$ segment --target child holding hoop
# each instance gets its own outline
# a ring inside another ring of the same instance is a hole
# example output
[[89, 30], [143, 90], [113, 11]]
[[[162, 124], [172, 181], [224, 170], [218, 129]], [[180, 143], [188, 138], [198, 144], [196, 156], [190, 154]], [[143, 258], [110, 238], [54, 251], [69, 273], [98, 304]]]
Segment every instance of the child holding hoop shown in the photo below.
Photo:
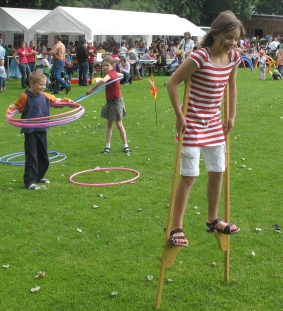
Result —
[[121, 93], [119, 80], [112, 82], [110, 82], [124, 75], [115, 71], [115, 61], [110, 55], [104, 58], [102, 64], [102, 68], [105, 73], [105, 77], [97, 82], [93, 87], [89, 89], [86, 93], [88, 95], [94, 92], [94, 90], [108, 82], [109, 84], [105, 85], [106, 103], [102, 108], [101, 117], [107, 119], [106, 136], [106, 145], [103, 151], [104, 155], [110, 152], [112, 133], [114, 123], [115, 121], [123, 143], [123, 149], [125, 153], [129, 154], [131, 151], [128, 145], [127, 141], [126, 132], [124, 126], [122, 122], [123, 117], [126, 116], [126, 111], [124, 101]]
[[[48, 150], [47, 145], [47, 130], [50, 128], [45, 126], [41, 128], [23, 127], [21, 130], [25, 137], [24, 147], [25, 152], [24, 184], [24, 188], [30, 190], [38, 190], [42, 188], [36, 184], [39, 183], [49, 184], [50, 180], [46, 179], [45, 176], [49, 166]], [[50, 116], [50, 103], [60, 102], [72, 102], [71, 100], [66, 98], [62, 99], [56, 98], [54, 95], [43, 92], [46, 86], [46, 76], [42, 73], [38, 71], [33, 71], [29, 77], [29, 83], [31, 87], [31, 90], [27, 90], [19, 96], [19, 98], [11, 105], [7, 108], [7, 114], [18, 110], [22, 113], [21, 118], [23, 119], [38, 118]]]
[[[183, 232], [183, 220], [191, 189], [199, 172], [200, 153], [202, 152], [208, 174], [207, 198], [208, 204], [207, 232], [210, 233], [216, 230], [224, 234], [234, 234], [241, 230], [235, 225], [224, 222], [218, 215], [218, 209], [221, 193], [223, 172], [225, 171], [225, 143], [224, 130], [230, 132], [233, 127], [236, 113], [236, 100], [237, 96], [236, 81], [237, 68], [240, 62], [240, 57], [236, 49], [238, 39], [244, 36], [244, 29], [241, 23], [231, 11], [226, 11], [219, 14], [212, 24], [210, 29], [204, 37], [199, 49], [190, 55], [169, 79], [167, 86], [170, 99], [176, 115], [176, 126], [178, 134], [184, 133], [184, 137], [180, 165], [180, 172], [181, 176], [177, 188], [172, 224], [169, 241], [171, 245], [188, 246], [188, 241]], [[188, 101], [188, 106], [185, 117], [182, 112], [179, 101], [178, 85], [187, 79], [191, 80]], [[229, 80], [229, 118], [227, 124], [222, 125], [221, 114], [221, 105], [225, 86]]]

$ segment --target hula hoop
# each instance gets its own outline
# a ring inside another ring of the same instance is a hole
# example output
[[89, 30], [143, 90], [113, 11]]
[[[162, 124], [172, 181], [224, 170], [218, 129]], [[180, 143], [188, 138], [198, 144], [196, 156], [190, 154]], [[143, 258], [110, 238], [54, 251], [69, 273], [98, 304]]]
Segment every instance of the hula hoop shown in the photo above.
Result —
[[[119, 185], [123, 184], [130, 183], [138, 179], [140, 175], [140, 173], [136, 170], [129, 168], [123, 168], [115, 167], [113, 168], [98, 168], [82, 171], [74, 174], [70, 176], [69, 181], [74, 184], [81, 186], [93, 186], [97, 187], [102, 186], [110, 186]], [[106, 183], [87, 183], [77, 182], [73, 180], [74, 177], [85, 173], [97, 171], [107, 171], [109, 170], [116, 170], [127, 171], [135, 173], [136, 175], [135, 177], [128, 180], [118, 182]]]
[[120, 77], [118, 78], [117, 78], [108, 82], [103, 85], [99, 86], [94, 92], [88, 95], [85, 94], [81, 96], [74, 100], [77, 103], [96, 94], [105, 89], [105, 86], [110, 84], [116, 81], [124, 79], [122, 78], [124, 77]]
[[15, 110], [14, 112], [6, 114], [6, 118], [9, 123], [14, 126], [21, 127], [31, 127], [35, 128], [48, 127], [56, 126], [69, 123], [78, 119], [84, 114], [85, 110], [83, 106], [74, 102], [71, 103], [67, 102], [55, 102], [49, 106], [59, 108], [67, 107], [74, 108], [72, 110], [58, 114], [50, 116], [36, 118], [24, 119], [18, 119], [12, 118], [17, 114], [21, 112], [19, 110]]
[[244, 66], [244, 69], [246, 69], [245, 63], [246, 61], [249, 66], [252, 72], [254, 69], [254, 67], [252, 62], [248, 57], [244, 56], [240, 56], [240, 58]]
[[[15, 153], [9, 154], [1, 157], [0, 159], [0, 163], [14, 165], [21, 166], [25, 165], [25, 161], [12, 161], [10, 160], [20, 156], [24, 156], [26, 154], [23, 152], [17, 152]], [[50, 157], [49, 156], [49, 160], [54, 160], [60, 157], [62, 157], [62, 158], [55, 161], [50, 161], [50, 164], [52, 164], [60, 162], [66, 159], [68, 157], [64, 154], [62, 154], [56, 151], [54, 151], [48, 150], [48, 154], [55, 154], [54, 156]]]

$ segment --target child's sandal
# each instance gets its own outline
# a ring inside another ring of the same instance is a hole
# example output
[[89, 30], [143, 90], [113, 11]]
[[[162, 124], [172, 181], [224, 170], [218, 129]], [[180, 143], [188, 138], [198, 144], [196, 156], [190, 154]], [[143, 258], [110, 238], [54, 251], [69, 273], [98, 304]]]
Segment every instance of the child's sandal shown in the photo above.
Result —
[[[179, 236], [175, 236], [176, 233], [184, 233], [183, 229], [179, 228], [178, 229], [172, 230], [170, 231], [170, 235], [169, 242], [171, 246], [175, 246], [188, 247], [188, 241], [184, 234]], [[183, 240], [183, 242], [181, 243], [176, 241]]]
[[106, 147], [103, 151], [102, 153], [104, 154], [108, 154], [110, 152], [110, 148]]
[[213, 233], [214, 231], [215, 230], [223, 234], [224, 234], [228, 235], [237, 233], [241, 230], [237, 226], [235, 230], [232, 230], [232, 226], [234, 226], [235, 225], [231, 224], [230, 223], [225, 226], [224, 229], [222, 229], [216, 228], [216, 225], [223, 220], [220, 218], [218, 218], [211, 222], [208, 222], [207, 220], [206, 225], [209, 227], [206, 230], [207, 233]]
[[125, 147], [124, 150], [125, 154], [126, 152], [127, 154], [133, 152], [128, 148], [130, 147]]

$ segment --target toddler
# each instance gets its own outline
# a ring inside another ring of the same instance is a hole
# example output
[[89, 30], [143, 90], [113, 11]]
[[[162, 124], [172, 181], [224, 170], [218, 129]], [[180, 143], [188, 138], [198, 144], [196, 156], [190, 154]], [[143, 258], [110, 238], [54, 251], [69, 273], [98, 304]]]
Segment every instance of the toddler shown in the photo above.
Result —
[[6, 73], [4, 65], [4, 59], [1, 59], [0, 62], [0, 92], [6, 92]]

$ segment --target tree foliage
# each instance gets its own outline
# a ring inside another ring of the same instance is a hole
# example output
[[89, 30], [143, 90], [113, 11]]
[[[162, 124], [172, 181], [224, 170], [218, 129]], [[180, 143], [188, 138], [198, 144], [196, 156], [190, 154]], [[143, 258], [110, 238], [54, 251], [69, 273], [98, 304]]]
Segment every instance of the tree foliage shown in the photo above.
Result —
[[256, 5], [255, 12], [260, 14], [261, 13], [266, 14], [270, 14], [283, 15], [283, 1], [281, 0], [267, 0], [269, 1], [264, 0], [260, 0], [258, 4]]
[[47, 9], [52, 10], [58, 6], [86, 7], [95, 8], [99, 8], [134, 11], [155, 12], [171, 14], [175, 14], [181, 17], [187, 18], [195, 24], [210, 25], [213, 20], [221, 11], [230, 10], [234, 12], [242, 20], [249, 20], [253, 12], [269, 14], [283, 14], [283, 0], [180, 0], [176, 1], [168, 0], [146, 0], [142, 1], [138, 0], [51, 0], [47, 1], [39, 0], [0, 0], [0, 6], [3, 7], [28, 8], [37, 9]]
[[159, 9], [158, 2], [156, 6], [154, 3], [147, 1], [136, 1], [126, 0], [122, 0], [121, 2], [112, 6], [112, 9], [117, 10], [135, 11], [142, 12], [158, 12], [158, 7]]

